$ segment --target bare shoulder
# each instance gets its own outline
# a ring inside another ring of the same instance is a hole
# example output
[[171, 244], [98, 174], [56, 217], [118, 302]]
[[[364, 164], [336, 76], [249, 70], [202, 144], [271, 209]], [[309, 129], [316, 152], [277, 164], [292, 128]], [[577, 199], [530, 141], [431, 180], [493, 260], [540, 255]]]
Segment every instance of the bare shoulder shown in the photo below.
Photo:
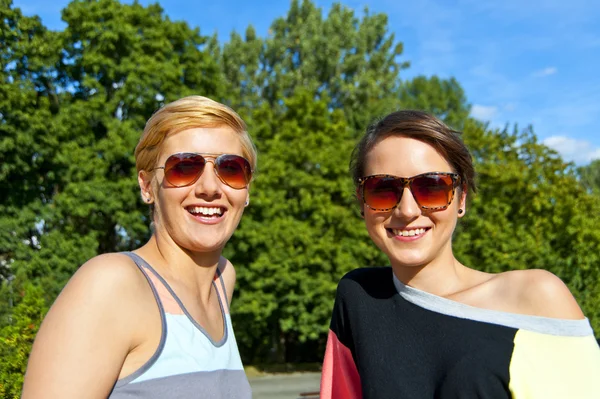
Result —
[[81, 266], [75, 274], [69, 284], [97, 284], [101, 285], [108, 282], [112, 284], [127, 285], [139, 281], [143, 276], [139, 270], [128, 256], [118, 253], [108, 253], [94, 257]]
[[564, 319], [583, 319], [584, 315], [581, 310], [575, 299], [566, 285], [560, 278], [548, 271], [539, 269], [532, 269], [530, 270], [518, 270], [506, 272], [496, 275], [497, 283], [506, 296], [513, 299], [519, 313], [527, 314], [544, 317]]
[[107, 397], [118, 376], [124, 361], [131, 349], [137, 345], [138, 332], [144, 323], [144, 303], [151, 303], [144, 298], [152, 298], [149, 286], [143, 291], [144, 276], [129, 258], [121, 254], [105, 254], [93, 258], [80, 267], [57, 298], [43, 321], [32, 348], [24, 383], [23, 398], [45, 397], [50, 398]]
[[[62, 291], [49, 312], [49, 318], [62, 318], [72, 313], [84, 318], [100, 314], [104, 311], [111, 311], [114, 317], [129, 312], [132, 306], [139, 302], [138, 298], [144, 288], [144, 278], [142, 274], [128, 257], [122, 254], [112, 253], [96, 256], [81, 266], [73, 276]], [[85, 308], [85, 315], [79, 312]]]
[[119, 302], [130, 298], [134, 298], [144, 286], [145, 278], [130, 258], [125, 255], [117, 253], [110, 253], [97, 256], [91, 259], [81, 266], [73, 276], [59, 297], [65, 296], [70, 297], [77, 297], [84, 295], [92, 300], [95, 294], [101, 302]]
[[232, 263], [225, 257], [221, 257], [219, 263], [218, 267], [224, 282], [225, 286], [227, 292], [228, 302], [231, 303], [231, 301], [236, 281], [236, 272], [234, 267]]
[[[132, 331], [136, 330], [135, 315], [139, 315], [142, 306], [146, 303], [153, 303], [146, 300], [152, 293], [143, 275], [130, 258], [122, 254], [111, 253], [96, 256], [81, 266], [64, 288], [52, 306], [42, 325], [42, 330], [47, 331], [55, 328], [62, 329], [67, 327], [75, 331], [81, 331], [86, 330], [85, 326], [95, 326], [93, 331], [87, 331], [86, 334], [111, 333], [111, 329], [118, 329], [124, 339], [132, 338]], [[116, 341], [119, 336], [113, 336]]]

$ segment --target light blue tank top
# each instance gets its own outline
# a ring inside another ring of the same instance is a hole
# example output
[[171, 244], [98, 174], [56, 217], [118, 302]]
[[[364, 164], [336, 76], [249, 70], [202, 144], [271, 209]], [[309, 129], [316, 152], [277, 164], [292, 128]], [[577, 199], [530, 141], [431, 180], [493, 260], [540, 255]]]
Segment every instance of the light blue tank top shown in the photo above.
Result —
[[126, 252], [146, 277], [154, 294], [161, 314], [162, 332], [160, 343], [155, 353], [145, 364], [132, 374], [122, 379], [118, 380], [108, 398], [113, 399], [132, 399], [136, 398], [153, 399], [199, 398], [246, 399], [252, 397], [251, 389], [243, 368], [232, 326], [224, 283], [218, 271], [213, 284], [216, 290], [224, 322], [224, 335], [218, 342], [213, 341], [206, 331], [192, 318], [178, 297], [164, 279], [141, 257], [131, 252]]

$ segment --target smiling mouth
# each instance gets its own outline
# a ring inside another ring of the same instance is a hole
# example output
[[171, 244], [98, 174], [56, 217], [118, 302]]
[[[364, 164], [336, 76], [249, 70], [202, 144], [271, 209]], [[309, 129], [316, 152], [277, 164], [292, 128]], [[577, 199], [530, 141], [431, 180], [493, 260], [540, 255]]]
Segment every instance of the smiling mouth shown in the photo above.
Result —
[[213, 207], [195, 206], [186, 207], [187, 211], [194, 216], [206, 218], [218, 218], [222, 216], [225, 212], [225, 208], [219, 207]]
[[386, 230], [391, 234], [395, 236], [410, 237], [416, 237], [421, 236], [427, 232], [430, 228], [405, 229], [397, 229], [387, 228]]

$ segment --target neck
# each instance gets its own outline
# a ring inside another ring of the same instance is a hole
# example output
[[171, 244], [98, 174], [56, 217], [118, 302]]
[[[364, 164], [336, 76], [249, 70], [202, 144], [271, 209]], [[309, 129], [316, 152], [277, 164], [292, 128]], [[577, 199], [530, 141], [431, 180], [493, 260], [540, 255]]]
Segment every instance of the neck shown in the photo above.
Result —
[[180, 247], [176, 243], [169, 239], [163, 239], [155, 233], [147, 243], [136, 251], [143, 257], [165, 277], [168, 281], [177, 283], [195, 291], [203, 299], [207, 300], [210, 294], [211, 287], [221, 256], [221, 251], [201, 252], [196, 252]]
[[451, 248], [448, 248], [431, 261], [423, 265], [407, 266], [392, 262], [392, 268], [395, 276], [404, 284], [423, 291], [439, 296], [445, 297], [460, 291], [465, 288], [465, 282], [463, 277], [463, 273], [466, 268], [456, 259], [452, 253]]

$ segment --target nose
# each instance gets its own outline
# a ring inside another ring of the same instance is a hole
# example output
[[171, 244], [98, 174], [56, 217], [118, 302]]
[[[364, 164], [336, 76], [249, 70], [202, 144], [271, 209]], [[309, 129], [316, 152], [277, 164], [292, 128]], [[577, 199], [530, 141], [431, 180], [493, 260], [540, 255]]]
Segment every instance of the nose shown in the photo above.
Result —
[[198, 179], [195, 184], [195, 192], [196, 196], [200, 197], [211, 198], [219, 196], [221, 193], [221, 182], [215, 172], [214, 167], [215, 167], [214, 162], [208, 161], [205, 165], [203, 171], [201, 175]]
[[416, 218], [421, 215], [421, 209], [408, 187], [405, 187], [402, 194], [402, 197], [395, 210], [394, 209], [394, 214], [399, 217], [405, 220], [411, 220]]

